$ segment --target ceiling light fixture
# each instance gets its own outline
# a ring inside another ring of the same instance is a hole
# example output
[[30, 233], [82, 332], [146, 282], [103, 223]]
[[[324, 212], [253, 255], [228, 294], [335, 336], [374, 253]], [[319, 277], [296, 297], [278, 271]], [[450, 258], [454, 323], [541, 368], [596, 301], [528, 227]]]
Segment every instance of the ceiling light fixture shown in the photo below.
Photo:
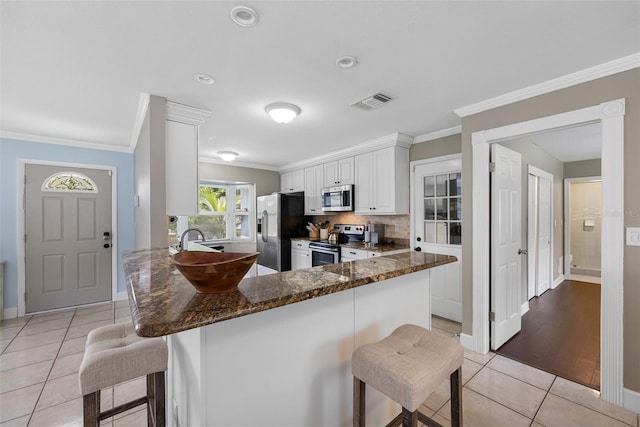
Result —
[[256, 25], [259, 19], [258, 14], [252, 9], [246, 6], [235, 6], [231, 11], [230, 15], [232, 20], [239, 26], [248, 27]]
[[209, 85], [214, 84], [215, 81], [213, 77], [207, 74], [201, 73], [196, 73], [194, 76], [195, 80], [200, 83], [205, 85]]
[[336, 65], [340, 68], [347, 69], [352, 68], [358, 64], [358, 62], [356, 58], [352, 56], [341, 56], [343, 57], [339, 57], [336, 61]]
[[233, 161], [238, 155], [238, 153], [231, 151], [218, 151], [217, 153], [223, 161]]
[[279, 102], [270, 104], [265, 107], [265, 111], [270, 115], [272, 119], [278, 123], [283, 124], [289, 123], [301, 113], [301, 109], [297, 106], [293, 104], [287, 103]]

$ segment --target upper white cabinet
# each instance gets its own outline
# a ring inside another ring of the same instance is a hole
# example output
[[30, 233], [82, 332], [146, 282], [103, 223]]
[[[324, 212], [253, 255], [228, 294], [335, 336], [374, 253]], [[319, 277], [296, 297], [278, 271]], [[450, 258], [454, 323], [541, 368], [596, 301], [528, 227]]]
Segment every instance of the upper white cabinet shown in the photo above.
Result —
[[390, 147], [355, 156], [355, 214], [409, 214], [409, 149], [401, 146]]
[[338, 185], [345, 185], [354, 184], [354, 157], [350, 157], [331, 162], [324, 163], [324, 187], [330, 187]]
[[323, 165], [318, 165], [316, 166], [308, 167], [304, 169], [304, 213], [307, 215], [318, 215], [322, 214], [322, 210], [321, 191], [323, 187]]
[[194, 215], [198, 213], [199, 197], [198, 152], [198, 128], [211, 113], [206, 111], [168, 101], [166, 114], [165, 141], [166, 195], [166, 211], [168, 215]]
[[304, 169], [300, 169], [289, 172], [283, 173], [281, 175], [281, 192], [284, 193], [297, 192], [304, 191], [305, 184], [304, 181]]

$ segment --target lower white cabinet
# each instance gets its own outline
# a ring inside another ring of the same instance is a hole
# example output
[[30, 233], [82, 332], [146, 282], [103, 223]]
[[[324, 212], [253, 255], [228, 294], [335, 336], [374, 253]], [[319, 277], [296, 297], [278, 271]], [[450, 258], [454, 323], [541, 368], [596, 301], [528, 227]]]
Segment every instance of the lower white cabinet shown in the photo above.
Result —
[[341, 261], [345, 262], [363, 259], [379, 257], [383, 256], [392, 255], [409, 251], [409, 248], [387, 251], [380, 251], [359, 249], [355, 249], [346, 247], [341, 247]]
[[368, 256], [368, 251], [366, 250], [343, 247], [341, 249], [341, 261], [344, 262], [362, 259], [366, 259]]
[[291, 269], [294, 270], [311, 267], [311, 256], [309, 248], [309, 241], [296, 241], [292, 241], [291, 260]]

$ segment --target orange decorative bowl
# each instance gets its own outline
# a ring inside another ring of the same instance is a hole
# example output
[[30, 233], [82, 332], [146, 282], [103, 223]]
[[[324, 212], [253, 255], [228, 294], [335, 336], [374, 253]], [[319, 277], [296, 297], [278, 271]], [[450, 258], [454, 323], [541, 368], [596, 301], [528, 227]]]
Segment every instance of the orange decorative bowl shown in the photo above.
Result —
[[236, 288], [238, 284], [243, 278], [260, 253], [207, 252], [203, 251], [184, 251], [174, 254], [171, 258], [177, 268], [194, 287], [198, 293], [221, 293]]

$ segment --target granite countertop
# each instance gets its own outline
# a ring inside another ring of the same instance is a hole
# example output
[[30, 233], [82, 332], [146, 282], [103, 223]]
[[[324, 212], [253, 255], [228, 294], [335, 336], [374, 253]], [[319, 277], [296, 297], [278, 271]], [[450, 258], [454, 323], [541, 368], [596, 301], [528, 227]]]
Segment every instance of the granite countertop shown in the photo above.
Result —
[[419, 271], [454, 262], [456, 257], [420, 252], [410, 252], [382, 257], [321, 266], [274, 274], [246, 278], [240, 282], [237, 289], [219, 294], [198, 294], [192, 286], [173, 265], [167, 248], [123, 251], [124, 269], [133, 321], [137, 334], [146, 337], [163, 336], [263, 311]]
[[[387, 243], [379, 244], [374, 247], [367, 247], [364, 242], [354, 242], [352, 243], [343, 243], [339, 245], [342, 247], [377, 252], [393, 251], [397, 250], [410, 249], [409, 245], [405, 243]], [[319, 241], [318, 239], [311, 239], [307, 237], [299, 237], [297, 238], [291, 238], [291, 241], [306, 241], [310, 242]]]

